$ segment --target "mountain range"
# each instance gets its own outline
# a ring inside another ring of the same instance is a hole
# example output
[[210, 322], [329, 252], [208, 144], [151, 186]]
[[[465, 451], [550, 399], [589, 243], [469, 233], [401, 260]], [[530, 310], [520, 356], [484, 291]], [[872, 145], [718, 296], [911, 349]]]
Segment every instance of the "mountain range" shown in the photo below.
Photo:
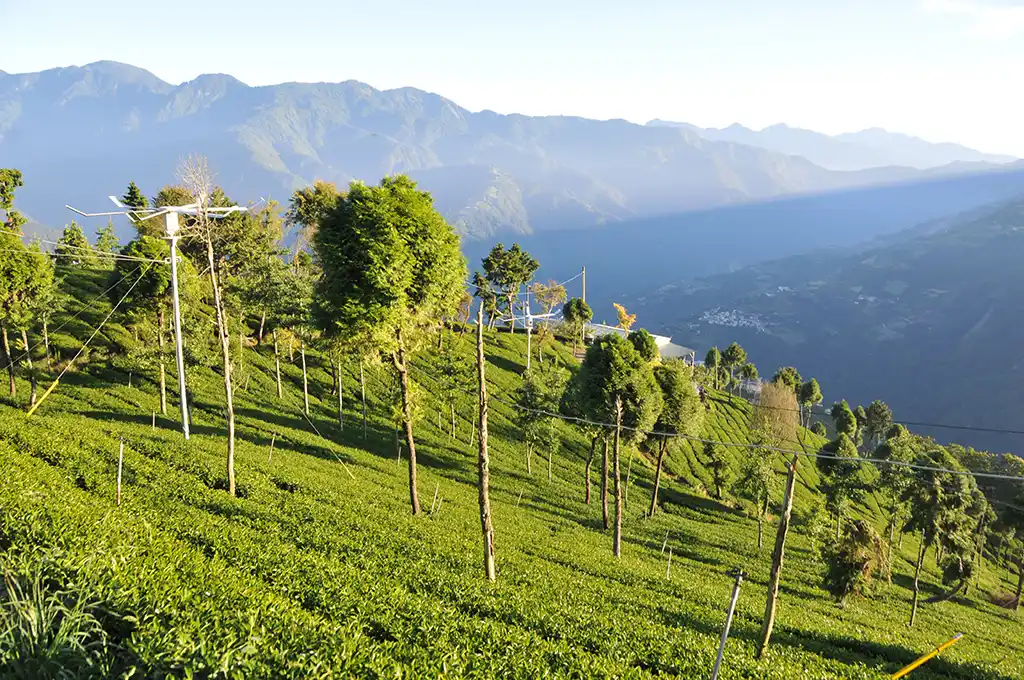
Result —
[[105, 198], [134, 180], [150, 194], [173, 179], [175, 167], [184, 155], [197, 150], [208, 157], [220, 183], [238, 202], [265, 196], [280, 199], [317, 178], [344, 184], [355, 178], [373, 182], [388, 173], [407, 172], [434, 195], [437, 205], [469, 240], [588, 228], [690, 211], [801, 195], [988, 172], [1005, 167], [992, 162], [993, 158], [965, 150], [952, 164], [922, 169], [906, 166], [867, 167], [863, 162], [845, 162], [856, 170], [831, 170], [806, 159], [753, 144], [711, 137], [707, 131], [664, 125], [638, 125], [622, 120], [601, 121], [562, 116], [503, 115], [490, 111], [472, 112], [443, 97], [409, 87], [382, 91], [360, 82], [298, 83], [251, 87], [226, 74], [205, 75], [175, 86], [140, 68], [114, 62], [99, 62], [82, 67], [66, 67], [28, 74], [0, 74], [0, 159], [25, 173], [26, 186], [19, 194], [20, 207], [47, 226], [66, 223], [65, 203], [86, 209], [105, 207]]
[[[767, 376], [781, 365], [796, 365], [806, 376], [819, 378], [827, 403], [843, 398], [859, 404], [878, 398], [888, 402], [898, 418], [919, 422], [964, 425], [974, 428], [1016, 429], [1024, 403], [1020, 386], [1024, 380], [1024, 362], [1017, 348], [1024, 344], [1024, 299], [1020, 294], [1024, 287], [1024, 192], [1018, 199], [927, 222], [865, 246], [826, 250], [762, 263], [728, 274], [696, 280], [678, 280], [630, 301], [630, 309], [692, 345], [704, 348], [739, 341]], [[1021, 436], [974, 430], [916, 427], [943, 440], [955, 440], [998, 451], [1021, 451]]]
[[874, 167], [899, 166], [926, 169], [956, 164], [1000, 164], [1013, 162], [1018, 159], [1008, 155], [984, 153], [961, 145], [949, 143], [932, 143], [916, 137], [875, 128], [832, 136], [809, 130], [778, 124], [755, 130], [736, 124], [723, 128], [702, 128], [686, 123], [666, 121], [655, 119], [648, 122], [647, 126], [676, 128], [690, 131], [707, 139], [749, 145], [784, 154], [803, 157], [819, 166], [834, 170], [856, 171]]

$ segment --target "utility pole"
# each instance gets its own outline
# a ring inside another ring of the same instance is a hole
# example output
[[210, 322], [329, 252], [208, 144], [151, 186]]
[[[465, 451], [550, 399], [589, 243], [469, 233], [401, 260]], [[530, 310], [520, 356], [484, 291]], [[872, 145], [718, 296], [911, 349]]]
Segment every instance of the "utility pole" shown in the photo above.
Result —
[[168, 211], [165, 215], [165, 227], [170, 245], [170, 257], [174, 330], [177, 368], [179, 387], [182, 428], [184, 437], [187, 441], [190, 436], [186, 386], [183, 355], [183, 346], [177, 268], [177, 242], [179, 225], [177, 213]]
[[529, 295], [526, 302], [524, 325], [526, 329], [527, 341], [527, 351], [526, 370], [529, 371], [531, 366], [532, 346], [532, 318], [530, 313], [529, 300]]
[[582, 299], [585, 304], [586, 301], [586, 268], [587, 267], [583, 266], [582, 271]]

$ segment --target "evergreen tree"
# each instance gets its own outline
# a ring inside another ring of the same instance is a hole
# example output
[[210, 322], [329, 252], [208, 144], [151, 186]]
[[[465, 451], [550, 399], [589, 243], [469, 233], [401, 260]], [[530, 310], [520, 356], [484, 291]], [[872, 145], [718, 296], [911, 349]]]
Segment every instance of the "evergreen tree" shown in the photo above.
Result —
[[80, 225], [73, 221], [65, 228], [62, 235], [58, 240], [55, 249], [55, 254], [61, 259], [60, 264], [65, 266], [72, 265], [79, 265], [91, 260], [92, 249]]
[[113, 222], [110, 220], [107, 225], [98, 229], [95, 236], [97, 236], [95, 249], [102, 253], [114, 253], [120, 250], [120, 243], [115, 233]]

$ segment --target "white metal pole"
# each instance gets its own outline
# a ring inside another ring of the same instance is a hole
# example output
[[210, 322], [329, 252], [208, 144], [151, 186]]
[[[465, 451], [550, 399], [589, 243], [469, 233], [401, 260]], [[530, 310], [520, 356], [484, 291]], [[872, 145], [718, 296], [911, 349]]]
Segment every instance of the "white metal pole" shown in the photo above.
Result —
[[531, 350], [532, 343], [531, 339], [532, 333], [532, 318], [530, 314], [529, 298], [527, 298], [524, 321], [524, 325], [526, 329], [527, 341], [527, 355], [526, 368], [529, 372], [531, 364], [532, 348]]
[[724, 628], [723, 628], [716, 660], [712, 671], [711, 680], [717, 680], [723, 659], [725, 646], [729, 633], [740, 591], [740, 587], [746, 574], [740, 569], [730, 570], [729, 575], [734, 576], [735, 581]]
[[174, 326], [177, 371], [178, 375], [183, 436], [187, 441], [190, 435], [186, 386], [183, 356], [183, 347], [178, 283], [177, 268], [177, 245], [178, 217], [176, 212], [168, 212], [165, 216], [165, 226], [170, 242], [170, 255]]

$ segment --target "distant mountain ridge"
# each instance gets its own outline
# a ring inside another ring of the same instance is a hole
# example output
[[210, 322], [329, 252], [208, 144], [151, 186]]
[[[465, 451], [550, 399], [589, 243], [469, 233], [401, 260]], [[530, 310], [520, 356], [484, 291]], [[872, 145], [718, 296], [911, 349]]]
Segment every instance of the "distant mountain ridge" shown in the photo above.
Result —
[[688, 129], [561, 116], [536, 117], [469, 111], [442, 96], [407, 87], [382, 91], [352, 80], [339, 83], [291, 83], [253, 88], [226, 74], [207, 74], [175, 87], [143, 69], [105, 60], [85, 66], [0, 76], [0, 159], [24, 172], [26, 185], [17, 198], [21, 207], [49, 225], [66, 223], [65, 203], [87, 208], [103, 206], [104, 198], [134, 180], [150, 194], [171, 180], [181, 157], [196, 150], [208, 156], [222, 186], [238, 201], [265, 196], [282, 200], [297, 188], [319, 178], [344, 184], [357, 177], [372, 183], [388, 173], [405, 172], [417, 179], [461, 232], [472, 239], [583, 228], [697, 209], [926, 178], [931, 173], [984, 171], [991, 166], [941, 168], [925, 172], [906, 167], [883, 167], [844, 172], [826, 169], [806, 159], [739, 142], [713, 140]]
[[772, 125], [758, 131], [736, 124], [723, 128], [701, 128], [694, 125], [654, 119], [648, 122], [647, 126], [685, 129], [708, 139], [751, 145], [784, 154], [801, 156], [822, 167], [834, 170], [850, 171], [889, 166], [904, 166], [923, 170], [956, 163], [977, 163], [1002, 164], [1017, 161], [1014, 156], [986, 153], [953, 143], [934, 143], [915, 137], [878, 128], [873, 128], [832, 136], [813, 131], [780, 124]]

